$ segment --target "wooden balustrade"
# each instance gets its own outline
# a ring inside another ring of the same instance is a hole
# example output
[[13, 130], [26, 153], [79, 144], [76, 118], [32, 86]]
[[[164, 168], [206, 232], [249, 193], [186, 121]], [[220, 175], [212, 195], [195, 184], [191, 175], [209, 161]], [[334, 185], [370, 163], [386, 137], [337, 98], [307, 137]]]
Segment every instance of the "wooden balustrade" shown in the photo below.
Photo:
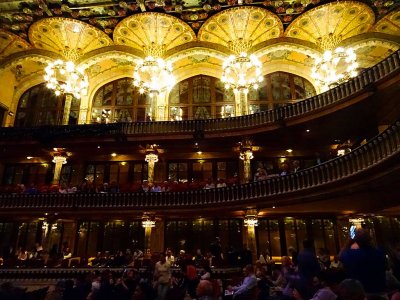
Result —
[[261, 199], [265, 199], [275, 195], [296, 192], [332, 183], [361, 172], [380, 163], [389, 157], [400, 156], [400, 121], [398, 121], [382, 133], [367, 143], [342, 156], [313, 167], [291, 174], [284, 176], [272, 178], [262, 181], [216, 189], [179, 192], [149, 193], [88, 194], [41, 194], [37, 195], [15, 194], [6, 194], [0, 195], [0, 209], [18, 208], [46, 209], [109, 208], [130, 208], [145, 209], [154, 208], [211, 206], [216, 205]]

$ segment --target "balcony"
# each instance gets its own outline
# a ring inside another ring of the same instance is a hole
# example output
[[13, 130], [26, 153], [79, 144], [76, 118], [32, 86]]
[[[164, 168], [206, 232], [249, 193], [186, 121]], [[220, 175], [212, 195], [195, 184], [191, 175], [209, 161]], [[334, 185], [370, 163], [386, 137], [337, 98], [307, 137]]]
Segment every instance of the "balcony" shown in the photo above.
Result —
[[381, 201], [375, 203], [363, 202], [372, 207], [385, 208], [395, 204], [399, 193], [394, 187], [400, 183], [400, 121], [397, 122], [368, 142], [345, 155], [307, 169], [285, 176], [271, 178], [263, 181], [217, 189], [180, 192], [150, 193], [85, 194], [42, 194], [36, 195], [6, 194], [0, 195], [0, 202], [1, 214], [6, 215], [22, 211], [35, 214], [46, 212], [59, 212], [76, 215], [99, 211], [106, 213], [125, 214], [140, 213], [151, 210], [165, 213], [174, 212], [215, 212], [230, 209], [243, 209], [250, 206], [260, 209], [270, 208], [276, 205], [282, 207], [299, 203], [303, 204], [323, 199], [344, 199], [352, 194], [359, 193], [361, 198], [366, 194], [382, 195]]
[[398, 85], [400, 69], [400, 51], [398, 51], [371, 68], [364, 71], [356, 77], [326, 92], [296, 103], [275, 109], [244, 116], [221, 119], [154, 122], [120, 123], [106, 124], [75, 125], [61, 126], [46, 126], [31, 128], [0, 128], [0, 141], [25, 139], [42, 140], [59, 140], [65, 138], [69, 139], [77, 137], [95, 137], [114, 136], [150, 139], [169, 139], [173, 137], [188, 138], [199, 132], [206, 137], [211, 137], [220, 135], [241, 136], [243, 132], [250, 133], [269, 131], [278, 128], [283, 124], [289, 125], [294, 124], [325, 115], [363, 100], [367, 98], [378, 91], [389, 90]]

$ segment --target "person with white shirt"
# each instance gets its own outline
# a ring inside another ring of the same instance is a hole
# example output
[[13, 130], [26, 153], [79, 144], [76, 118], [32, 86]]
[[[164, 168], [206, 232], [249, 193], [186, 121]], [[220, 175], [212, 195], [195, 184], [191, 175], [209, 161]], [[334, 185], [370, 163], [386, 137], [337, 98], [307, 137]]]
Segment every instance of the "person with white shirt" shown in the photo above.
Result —
[[252, 290], [256, 288], [257, 284], [257, 279], [254, 273], [254, 269], [252, 265], [248, 264], [250, 265], [246, 265], [246, 266], [243, 270], [245, 277], [243, 281], [240, 285], [236, 286], [228, 286], [228, 290], [233, 291], [233, 299], [239, 299], [243, 296], [246, 296], [252, 292]]

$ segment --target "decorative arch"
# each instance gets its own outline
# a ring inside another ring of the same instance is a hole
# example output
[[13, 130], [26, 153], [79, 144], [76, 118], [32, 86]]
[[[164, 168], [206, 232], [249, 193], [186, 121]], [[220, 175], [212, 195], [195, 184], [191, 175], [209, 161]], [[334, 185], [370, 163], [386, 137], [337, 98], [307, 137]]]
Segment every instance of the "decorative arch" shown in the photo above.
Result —
[[125, 76], [118, 76], [119, 78], [106, 83], [97, 88], [93, 93], [93, 97], [90, 98], [90, 113], [88, 116], [89, 122], [94, 123], [126, 122], [141, 121], [146, 121], [146, 117], [148, 112], [150, 98], [146, 95], [141, 95], [133, 85], [132, 82], [132, 78], [126, 77], [126, 73]]
[[[17, 103], [14, 124], [15, 127], [31, 127], [45, 125], [57, 125], [61, 124], [63, 114], [65, 99], [65, 95], [56, 96], [52, 90], [48, 89], [44, 83], [40, 83], [29, 88], [22, 94]], [[73, 98], [70, 115], [69, 124], [78, 124], [78, 119], [80, 104], [80, 100]]]
[[[168, 101], [170, 108], [170, 119], [197, 119], [218, 118], [232, 116], [227, 111], [227, 106], [229, 111], [233, 111], [235, 101], [233, 92], [225, 90], [224, 85], [218, 78], [201, 74], [179, 81], [170, 92]], [[250, 91], [248, 97], [250, 113], [267, 110], [295, 102], [302, 99], [310, 97], [316, 94], [314, 86], [306, 79], [302, 77], [291, 73], [279, 71], [275, 71], [264, 76], [264, 80], [259, 89]]]

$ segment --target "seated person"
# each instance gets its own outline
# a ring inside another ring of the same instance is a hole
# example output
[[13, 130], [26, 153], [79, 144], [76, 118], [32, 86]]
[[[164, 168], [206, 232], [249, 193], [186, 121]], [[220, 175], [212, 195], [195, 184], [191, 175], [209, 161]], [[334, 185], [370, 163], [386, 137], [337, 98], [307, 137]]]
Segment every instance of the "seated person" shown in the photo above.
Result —
[[197, 299], [200, 300], [209, 300], [214, 299], [213, 286], [211, 282], [207, 280], [200, 280], [199, 284], [197, 286], [196, 291]]
[[233, 299], [241, 299], [251, 294], [252, 290], [256, 288], [257, 284], [257, 280], [255, 275], [253, 266], [249, 264], [250, 265], [246, 265], [246, 266], [243, 270], [245, 277], [243, 281], [240, 285], [236, 286], [228, 286], [228, 290], [233, 292]]

